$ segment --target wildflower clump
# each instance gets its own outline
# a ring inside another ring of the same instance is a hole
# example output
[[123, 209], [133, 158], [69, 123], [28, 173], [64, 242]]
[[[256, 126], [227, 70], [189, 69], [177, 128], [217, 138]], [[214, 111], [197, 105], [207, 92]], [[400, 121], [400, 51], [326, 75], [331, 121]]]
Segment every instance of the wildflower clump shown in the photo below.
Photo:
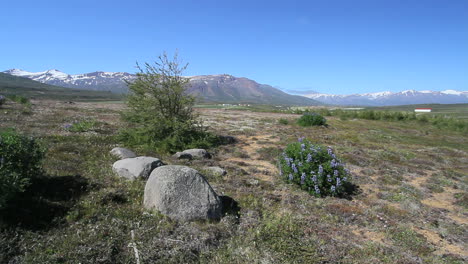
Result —
[[310, 126], [319, 126], [326, 125], [326, 119], [322, 116], [321, 115], [316, 113], [312, 113], [306, 112], [297, 120], [298, 125], [305, 127]]
[[341, 196], [347, 192], [351, 185], [350, 182], [351, 175], [339, 158], [338, 159], [330, 147], [326, 148], [318, 145], [314, 145], [309, 141], [301, 137], [298, 142], [289, 144], [281, 155], [279, 159], [280, 172], [282, 177], [286, 182], [296, 184], [302, 189], [317, 197], [334, 196]]

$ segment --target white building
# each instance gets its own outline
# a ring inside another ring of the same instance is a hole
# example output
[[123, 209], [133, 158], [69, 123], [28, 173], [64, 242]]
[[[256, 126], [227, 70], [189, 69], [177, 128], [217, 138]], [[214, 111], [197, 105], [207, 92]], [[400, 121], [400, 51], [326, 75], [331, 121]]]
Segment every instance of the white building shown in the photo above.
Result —
[[432, 110], [432, 108], [415, 108], [415, 110], [413, 111], [418, 112], [431, 112]]

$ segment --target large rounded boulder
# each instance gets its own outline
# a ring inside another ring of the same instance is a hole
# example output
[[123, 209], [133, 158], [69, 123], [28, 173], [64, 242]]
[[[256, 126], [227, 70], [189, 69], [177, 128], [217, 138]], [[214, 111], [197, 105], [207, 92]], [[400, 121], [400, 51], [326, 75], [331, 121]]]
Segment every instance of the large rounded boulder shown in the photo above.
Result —
[[185, 166], [171, 165], [157, 167], [151, 174], [145, 186], [144, 199], [144, 208], [152, 210], [157, 210], [171, 218], [181, 221], [221, 219], [222, 213], [222, 207], [221, 200], [209, 184], [203, 175], [196, 170]]
[[156, 168], [165, 164], [159, 159], [151, 157], [141, 156], [142, 157], [129, 158], [116, 161], [113, 165], [113, 171], [120, 176], [130, 180], [134, 180], [138, 178], [147, 179], [152, 171]]

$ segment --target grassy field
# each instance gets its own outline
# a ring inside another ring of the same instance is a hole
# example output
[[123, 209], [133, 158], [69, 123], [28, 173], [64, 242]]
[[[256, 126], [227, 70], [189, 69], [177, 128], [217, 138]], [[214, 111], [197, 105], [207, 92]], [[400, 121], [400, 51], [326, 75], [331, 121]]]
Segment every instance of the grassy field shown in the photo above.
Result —
[[[116, 135], [122, 125], [118, 115], [124, 106], [120, 103], [78, 102], [72, 105], [56, 101], [32, 101], [32, 111], [24, 113], [21, 106], [10, 102], [0, 109], [0, 128], [14, 127], [23, 133], [38, 137], [48, 148], [45, 164], [47, 175], [36, 180], [24, 194], [12, 203], [11, 207], [0, 212], [0, 263], [136, 263], [133, 245], [138, 249], [142, 263], [409, 263], [466, 263], [468, 259], [468, 210], [468, 137], [464, 133], [441, 128], [415, 120], [400, 122], [375, 120], [328, 118], [328, 127], [299, 128], [294, 122], [300, 115], [224, 109], [198, 109], [205, 123], [217, 134], [235, 136], [238, 143], [211, 149], [214, 159], [201, 161], [179, 161], [164, 153], [146, 152], [136, 149], [137, 154], [158, 157], [168, 164], [183, 164], [200, 170], [206, 166], [221, 166], [229, 172], [221, 178], [206, 173], [208, 180], [218, 194], [230, 196], [238, 202], [239, 214], [229, 214], [219, 222], [179, 223], [156, 213], [147, 212], [142, 209], [143, 181], [129, 182], [116, 177], [110, 168], [115, 160], [108, 152], [119, 144]], [[331, 147], [346, 163], [359, 190], [350, 200], [330, 197], [316, 198], [281, 180], [276, 165], [277, 158], [286, 145], [303, 136], [318, 144]], [[64, 125], [82, 119], [93, 120], [92, 125], [80, 133], [64, 130]]]

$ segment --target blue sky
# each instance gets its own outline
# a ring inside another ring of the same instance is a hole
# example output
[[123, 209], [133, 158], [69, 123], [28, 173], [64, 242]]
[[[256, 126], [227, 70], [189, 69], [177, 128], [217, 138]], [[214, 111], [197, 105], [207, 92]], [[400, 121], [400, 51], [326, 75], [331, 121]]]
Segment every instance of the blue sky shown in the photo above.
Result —
[[39, 1], [5, 1], [2, 5], [0, 19], [0, 70], [18, 68], [29, 71], [56, 69], [72, 74], [90, 72], [98, 70], [135, 72], [135, 62], [151, 62], [165, 50], [171, 55], [178, 48], [180, 57], [190, 64], [185, 75], [217, 74], [226, 73], [287, 89], [310, 89], [325, 93], [344, 94], [385, 91], [420, 90], [468, 90], [468, 0], [373, 0], [237, 1], [116, 1], [48, 1]]

